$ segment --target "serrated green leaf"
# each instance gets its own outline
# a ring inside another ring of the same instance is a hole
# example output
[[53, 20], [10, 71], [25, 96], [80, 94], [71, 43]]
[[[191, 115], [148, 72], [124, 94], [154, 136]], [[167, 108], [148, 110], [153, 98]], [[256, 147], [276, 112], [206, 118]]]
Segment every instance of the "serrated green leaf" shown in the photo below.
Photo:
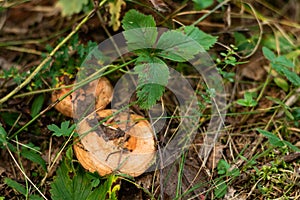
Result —
[[270, 61], [274, 61], [276, 58], [275, 54], [269, 49], [266, 47], [264, 47], [262, 48], [264, 56]]
[[26, 194], [26, 188], [24, 186], [17, 182], [9, 178], [5, 178], [4, 181], [4, 183], [8, 185], [10, 187], [14, 189], [21, 194], [25, 196]]
[[41, 155], [37, 153], [37, 152], [30, 149], [24, 148], [23, 148], [21, 152], [21, 156], [29, 160], [42, 166], [42, 167], [46, 172], [46, 169], [47, 171], [46, 164], [45, 160], [41, 157]]
[[143, 86], [137, 93], [138, 98], [140, 107], [143, 109], [150, 109], [162, 95], [165, 89], [165, 87], [157, 84], [147, 84]]
[[278, 57], [273, 61], [276, 63], [289, 68], [294, 68], [295, 66], [293, 62], [288, 59], [284, 56], [280, 56]]
[[123, 27], [125, 31], [132, 29], [148, 27], [155, 27], [156, 25], [154, 18], [150, 15], [147, 16], [135, 10], [132, 9], [127, 12], [126, 13], [122, 21], [122, 27]]
[[205, 50], [209, 50], [216, 42], [217, 41], [217, 37], [207, 34], [201, 30], [197, 27], [193, 26], [185, 26], [184, 29], [185, 34], [193, 39], [201, 45]]
[[6, 139], [7, 135], [7, 132], [6, 131], [0, 123], [0, 144], [3, 144], [5, 146], [7, 143], [7, 137]]
[[156, 40], [158, 34], [156, 26], [156, 24], [153, 17], [150, 15], [147, 16], [135, 10], [129, 10], [125, 15], [122, 21], [122, 27], [124, 28], [125, 32], [123, 33], [127, 43], [129, 52], [130, 51], [140, 49], [148, 48], [152, 48]]
[[168, 82], [169, 75], [169, 71], [167, 65], [160, 59], [156, 57], [144, 56], [140, 56], [137, 60], [137, 65], [134, 69], [138, 74], [138, 90], [137, 95], [139, 104], [143, 109], [147, 109], [151, 108], [162, 95]]
[[168, 67], [165, 62], [160, 59], [156, 57], [145, 56], [141, 56], [137, 58], [137, 64], [134, 69], [138, 74], [139, 80], [138, 78], [139, 85], [151, 83], [159, 84], [165, 86], [167, 85], [169, 77], [169, 72]]
[[273, 69], [279, 73], [280, 74], [285, 76], [290, 82], [296, 86], [300, 86], [300, 78], [298, 74], [292, 71], [291, 71], [287, 68], [286, 67], [276, 63], [272, 63], [272, 65]]
[[44, 102], [44, 95], [42, 94], [38, 96], [34, 99], [34, 100], [31, 107], [31, 117], [35, 117], [41, 110]]
[[171, 30], [171, 31], [164, 32], [157, 42], [156, 48], [162, 50], [155, 55], [174, 61], [179, 62], [185, 62], [190, 60], [194, 58], [194, 56], [198, 54], [199, 52], [203, 52], [203, 48], [194, 40], [190, 37], [178, 31]]
[[117, 179], [114, 175], [108, 177], [108, 179], [102, 184], [95, 188], [90, 178], [89, 174], [84, 172], [81, 168], [77, 168], [76, 171], [70, 170], [65, 160], [61, 164], [57, 171], [57, 173], [51, 185], [50, 193], [53, 200], [72, 200], [76, 199], [85, 200], [95, 200], [93, 199], [105, 200], [112, 195], [118, 191], [112, 191], [113, 183], [114, 185]]
[[88, 0], [71, 0], [73, 1], [65, 0], [59, 0], [57, 4], [62, 10], [62, 15], [65, 16], [69, 16], [78, 13], [82, 11], [85, 4], [86, 5], [88, 2]]

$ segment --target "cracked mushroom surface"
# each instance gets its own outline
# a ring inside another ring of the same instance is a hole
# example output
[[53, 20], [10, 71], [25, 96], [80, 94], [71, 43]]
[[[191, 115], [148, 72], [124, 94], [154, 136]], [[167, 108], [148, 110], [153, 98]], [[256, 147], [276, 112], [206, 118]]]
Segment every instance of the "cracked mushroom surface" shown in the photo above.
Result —
[[[72, 117], [77, 118], [87, 115], [95, 110], [99, 110], [103, 109], [111, 102], [113, 93], [113, 88], [111, 84], [107, 78], [102, 77], [89, 83], [73, 92], [67, 96], [55, 105], [55, 109], [64, 115], [68, 117]], [[52, 102], [56, 102], [57, 100], [65, 95], [73, 89], [73, 87], [68, 88], [63, 88], [59, 90], [55, 90], [52, 94], [51, 99]], [[95, 106], [89, 106], [92, 102]], [[72, 85], [75, 82], [71, 82]], [[61, 86], [65, 86], [63, 83]]]
[[119, 113], [115, 110], [102, 110], [91, 114], [88, 116], [78, 124], [78, 131], [81, 141], [74, 145], [74, 150], [77, 158], [84, 168], [92, 172], [96, 171], [102, 176], [116, 171], [133, 176], [138, 176], [145, 172], [152, 163], [155, 156], [155, 143], [151, 126], [148, 121], [141, 116], [124, 112]]

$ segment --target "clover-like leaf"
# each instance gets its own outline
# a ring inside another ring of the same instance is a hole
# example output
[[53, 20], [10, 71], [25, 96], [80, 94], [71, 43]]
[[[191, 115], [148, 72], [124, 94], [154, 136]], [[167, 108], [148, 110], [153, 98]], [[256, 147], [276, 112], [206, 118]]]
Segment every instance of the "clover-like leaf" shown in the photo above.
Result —
[[69, 127], [70, 121], [65, 121], [61, 123], [61, 127], [60, 129], [57, 125], [53, 124], [47, 126], [48, 129], [52, 131], [53, 131], [53, 135], [58, 136], [58, 137], [61, 136], [70, 136], [71, 134], [74, 130], [76, 125], [74, 124]]

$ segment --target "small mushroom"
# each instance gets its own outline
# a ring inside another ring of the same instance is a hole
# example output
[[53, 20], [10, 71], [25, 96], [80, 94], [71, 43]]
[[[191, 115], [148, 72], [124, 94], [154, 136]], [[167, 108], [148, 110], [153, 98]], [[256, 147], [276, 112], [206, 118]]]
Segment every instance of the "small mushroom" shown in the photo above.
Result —
[[[91, 107], [97, 110], [104, 109], [110, 102], [112, 100], [113, 88], [108, 79], [102, 76], [101, 78], [91, 82], [85, 86], [73, 92], [55, 105], [55, 109], [64, 115], [70, 117], [74, 117], [76, 118], [82, 115], [85, 109], [89, 106], [85, 105], [91, 102], [95, 102], [95, 107]], [[71, 88], [64, 88], [53, 92], [51, 98], [52, 102], [56, 102], [60, 98], [72, 90], [72, 86]], [[61, 86], [65, 86], [63, 83]], [[73, 112], [76, 111], [76, 114]]]
[[153, 161], [155, 156], [155, 144], [152, 129], [148, 121], [141, 116], [124, 112], [118, 112], [115, 110], [102, 110], [91, 114], [78, 124], [78, 131], [81, 141], [74, 145], [75, 155], [84, 168], [92, 172], [97, 171], [101, 176], [117, 171], [134, 176], [138, 176], [146, 171]]

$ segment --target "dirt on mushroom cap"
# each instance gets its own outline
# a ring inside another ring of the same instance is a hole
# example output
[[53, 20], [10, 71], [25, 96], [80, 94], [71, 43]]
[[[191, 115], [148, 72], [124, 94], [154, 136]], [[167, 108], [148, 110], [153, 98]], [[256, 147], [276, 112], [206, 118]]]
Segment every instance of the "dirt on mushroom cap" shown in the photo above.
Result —
[[[148, 121], [141, 116], [133, 114], [130, 114], [128, 124], [128, 120], [123, 120], [128, 118], [128, 113], [124, 112], [114, 115], [115, 110], [103, 110], [89, 116], [78, 125], [78, 132], [81, 137], [81, 142], [84, 148], [79, 148], [76, 145], [74, 148], [77, 158], [84, 168], [92, 172], [96, 171], [101, 175], [105, 175], [115, 171], [128, 174], [132, 176], [138, 176], [144, 172], [151, 164], [155, 156], [155, 144], [152, 130]], [[95, 115], [102, 117], [108, 117], [113, 115], [114, 121], [107, 125], [112, 127], [112, 123], [125, 132], [126, 135], [106, 141], [102, 135], [103, 133], [95, 131], [90, 131], [92, 128], [89, 121], [97, 119]]]

